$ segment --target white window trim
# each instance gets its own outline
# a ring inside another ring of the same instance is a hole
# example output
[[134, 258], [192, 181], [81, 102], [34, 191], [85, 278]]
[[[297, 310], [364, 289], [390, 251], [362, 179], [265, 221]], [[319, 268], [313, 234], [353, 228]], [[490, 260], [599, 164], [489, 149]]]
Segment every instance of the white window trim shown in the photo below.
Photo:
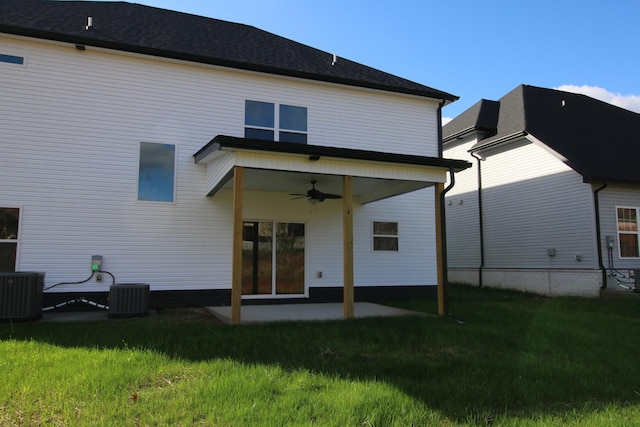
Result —
[[[252, 299], [281, 299], [304, 298], [309, 298], [309, 276], [308, 267], [309, 263], [308, 254], [308, 226], [307, 221], [267, 219], [243, 219], [243, 222], [270, 222], [275, 227], [275, 223], [299, 223], [304, 224], [305, 230], [304, 243], [305, 249], [304, 260], [305, 264], [304, 281], [304, 294], [279, 294], [275, 293], [276, 268], [272, 268], [272, 294], [241, 295], [241, 299], [251, 300]], [[272, 267], [275, 267], [276, 257], [276, 247], [277, 243], [275, 237], [272, 240]]]
[[[136, 168], [136, 176], [135, 199], [136, 203], [151, 204], [176, 205], [177, 201], [177, 192], [178, 170], [178, 152], [179, 148], [177, 144], [170, 142], [161, 142], [139, 141], [137, 150], [138, 152]], [[174, 162], [173, 197], [172, 201], [139, 200], [140, 170], [141, 142], [153, 144], [170, 145], [174, 145]]]
[[[286, 102], [269, 101], [257, 99], [248, 99], [248, 98], [243, 101], [243, 112], [245, 112], [246, 106], [246, 101], [251, 101], [269, 104], [273, 104], [274, 108], [274, 127], [267, 127], [255, 125], [248, 125], [243, 122], [243, 136], [244, 134], [244, 130], [248, 128], [253, 129], [265, 130], [274, 132], [274, 142], [280, 142], [280, 132], [288, 132], [307, 136], [307, 145], [309, 141], [309, 107], [306, 106], [296, 105]], [[302, 131], [284, 128], [280, 128], [280, 106], [283, 105], [306, 108], [307, 112], [307, 131]]]
[[[400, 253], [400, 244], [399, 240], [400, 234], [400, 222], [396, 220], [385, 220], [373, 219], [370, 221], [371, 243], [371, 252], [374, 253], [387, 254]], [[376, 237], [389, 237], [397, 239], [397, 245], [398, 249], [394, 251], [390, 250], [376, 250], [374, 241]], [[394, 235], [395, 234], [374, 234], [374, 224], [379, 222], [394, 223], [397, 225], [398, 233]]]
[[[640, 211], [640, 207], [636, 206], [632, 206], [616, 205], [615, 208], [616, 230], [616, 235], [618, 254], [618, 258], [628, 260], [636, 259], [640, 259]], [[638, 230], [637, 232], [629, 231], [621, 232], [619, 227], [618, 218], [618, 209], [632, 209], [636, 211], [636, 223]], [[638, 256], [632, 257], [627, 256], [623, 257], [621, 254], [621, 243], [620, 234], [635, 234], [637, 237], [639, 246], [638, 250], [639, 254]]]
[[24, 206], [0, 206], [0, 207], [12, 209], [18, 209], [18, 227], [16, 239], [0, 239], [0, 244], [16, 244], [16, 259], [14, 267], [15, 271], [20, 271], [20, 247], [23, 224]]

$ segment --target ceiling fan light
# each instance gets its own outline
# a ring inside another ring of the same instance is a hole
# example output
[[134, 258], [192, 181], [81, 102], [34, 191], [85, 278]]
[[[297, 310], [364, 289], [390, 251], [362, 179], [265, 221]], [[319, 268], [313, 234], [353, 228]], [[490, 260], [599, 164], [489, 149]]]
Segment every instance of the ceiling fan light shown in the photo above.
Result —
[[308, 198], [308, 202], [313, 205], [317, 203], [318, 203], [319, 200], [312, 198]]

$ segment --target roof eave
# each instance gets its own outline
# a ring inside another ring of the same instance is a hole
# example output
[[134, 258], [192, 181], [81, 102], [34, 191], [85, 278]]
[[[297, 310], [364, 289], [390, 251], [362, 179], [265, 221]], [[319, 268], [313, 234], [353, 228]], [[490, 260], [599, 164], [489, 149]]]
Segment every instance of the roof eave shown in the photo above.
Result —
[[519, 131], [514, 133], [495, 139], [485, 142], [480, 143], [470, 149], [469, 152], [476, 152], [495, 147], [501, 145], [528, 135], [528, 131]]
[[312, 157], [316, 159], [323, 156], [337, 158], [412, 165], [417, 165], [447, 168], [452, 168], [457, 172], [472, 167], [471, 163], [463, 160], [449, 159], [392, 153], [324, 146], [278, 142], [250, 139], [222, 135], [218, 135], [194, 155], [194, 162], [198, 163], [215, 152], [225, 149], [238, 149], [303, 155]]

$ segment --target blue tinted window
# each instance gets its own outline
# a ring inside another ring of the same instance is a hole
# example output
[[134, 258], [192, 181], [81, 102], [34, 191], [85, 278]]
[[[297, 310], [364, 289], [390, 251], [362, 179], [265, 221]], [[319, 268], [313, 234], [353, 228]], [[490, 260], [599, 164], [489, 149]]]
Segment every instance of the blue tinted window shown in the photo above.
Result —
[[24, 57], [9, 55], [4, 54], [0, 54], [0, 62], [22, 65], [24, 64]]
[[307, 143], [307, 134], [303, 133], [284, 132], [280, 132], [279, 137], [279, 141], [283, 142], [287, 142], [305, 144]]
[[307, 131], [307, 108], [287, 105], [280, 105], [280, 128], [283, 129], [301, 131]]
[[246, 100], [245, 103], [245, 125], [249, 126], [274, 127], [274, 104], [270, 103]]
[[249, 128], [245, 128], [245, 138], [253, 139], [268, 140], [274, 141], [274, 131], [272, 130], [259, 129]]
[[146, 143], [140, 143], [140, 155], [138, 189], [138, 200], [151, 201], [174, 202], [175, 155], [175, 146], [168, 144]]

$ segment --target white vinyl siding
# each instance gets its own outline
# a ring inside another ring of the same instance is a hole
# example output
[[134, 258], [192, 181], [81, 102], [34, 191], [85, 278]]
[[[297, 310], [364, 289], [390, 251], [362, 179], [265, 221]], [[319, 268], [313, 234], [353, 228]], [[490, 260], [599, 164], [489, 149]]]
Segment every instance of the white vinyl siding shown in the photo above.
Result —
[[[47, 284], [85, 279], [89, 273], [91, 255], [103, 255], [103, 269], [112, 272], [119, 282], [150, 282], [153, 290], [229, 288], [231, 275], [231, 193], [223, 190], [213, 197], [205, 197], [206, 183], [216, 173], [194, 163], [192, 155], [217, 135], [244, 136], [244, 100], [259, 97], [281, 104], [309, 106], [309, 144], [437, 156], [437, 103], [408, 96], [188, 64], [133, 55], [122, 55], [89, 47], [82, 52], [67, 44], [41, 44], [0, 37], [0, 51], [19, 51], [29, 58], [29, 67], [3, 67], [0, 82], [3, 91], [0, 112], [1, 169], [4, 182], [0, 189], [0, 206], [21, 206], [21, 237], [18, 270], [45, 271]], [[432, 193], [428, 190], [356, 209], [356, 285], [436, 284]], [[340, 224], [340, 204], [323, 204], [312, 212], [306, 203], [291, 204], [286, 195], [270, 198], [262, 194], [247, 194], [245, 217], [274, 220], [296, 220], [307, 223], [310, 259], [307, 271], [328, 271], [322, 279], [308, 278], [311, 285], [338, 286], [342, 283]], [[138, 152], [141, 141], [176, 145], [176, 203], [141, 203], [137, 201]], [[409, 233], [400, 236], [404, 258], [370, 260], [370, 220], [382, 217], [400, 222]], [[77, 286], [62, 286], [57, 291], [106, 291], [108, 281]]]
[[[595, 251], [595, 232], [593, 199], [590, 186], [582, 182], [582, 177], [542, 147], [533, 143], [525, 142], [487, 158], [482, 164], [484, 224], [486, 267], [502, 268], [595, 268], [597, 264], [597, 255]], [[549, 257], [546, 251], [551, 248], [555, 249], [556, 257]], [[576, 255], [582, 255], [582, 262], [576, 262]]]
[[[574, 171], [541, 145], [527, 140], [523, 140], [495, 150], [482, 161], [482, 182], [485, 260], [485, 268], [597, 268], [593, 198], [590, 185], [583, 183], [581, 176]], [[474, 180], [477, 189], [477, 178], [472, 178], [469, 170], [455, 177], [461, 181], [461, 188], [447, 196], [452, 205], [447, 207], [447, 228], [448, 252], [452, 257], [451, 267], [479, 268], [473, 262], [478, 250], [473, 236], [466, 236], [465, 223], [468, 219], [478, 217], [477, 199], [471, 195]], [[555, 249], [556, 257], [548, 257], [547, 249]], [[452, 150], [446, 152], [447, 158], [459, 154]], [[467, 237], [471, 243], [468, 253], [464, 243]], [[581, 255], [581, 261], [577, 261], [576, 255]]]

